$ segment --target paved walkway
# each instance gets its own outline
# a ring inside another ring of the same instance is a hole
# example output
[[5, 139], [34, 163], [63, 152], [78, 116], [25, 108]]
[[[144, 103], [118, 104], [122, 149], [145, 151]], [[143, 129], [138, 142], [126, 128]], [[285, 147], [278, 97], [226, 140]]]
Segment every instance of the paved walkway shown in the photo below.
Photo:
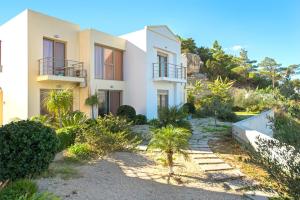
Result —
[[[194, 162], [198, 164], [201, 170], [205, 172], [209, 180], [214, 181], [223, 182], [225, 187], [234, 190], [238, 191], [257, 185], [258, 183], [254, 181], [250, 180], [238, 169], [233, 167], [226, 163], [215, 154], [213, 153], [208, 144], [209, 140], [213, 140], [218, 138], [212, 133], [206, 133], [200, 128], [209, 124], [210, 124], [209, 119], [191, 119], [190, 122], [192, 126], [192, 130], [193, 134], [189, 141], [190, 148], [189, 152], [191, 157]], [[244, 193], [246, 198], [251, 199], [269, 199], [263, 196], [266, 194], [259, 193], [263, 195], [253, 195], [256, 191], [252, 191]]]

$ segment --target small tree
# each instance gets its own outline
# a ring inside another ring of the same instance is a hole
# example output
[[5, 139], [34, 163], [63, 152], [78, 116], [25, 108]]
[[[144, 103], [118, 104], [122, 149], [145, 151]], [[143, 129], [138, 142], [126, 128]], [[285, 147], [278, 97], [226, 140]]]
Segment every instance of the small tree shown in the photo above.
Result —
[[272, 87], [275, 88], [275, 83], [279, 80], [281, 79], [281, 73], [283, 70], [283, 68], [281, 68], [281, 64], [278, 64], [274, 59], [267, 57], [265, 57], [264, 60], [259, 63], [260, 68], [261, 66], [260, 73], [265, 76], [271, 80], [272, 80]]
[[224, 105], [233, 103], [232, 102], [232, 98], [230, 94], [230, 90], [232, 86], [234, 83], [234, 81], [230, 81], [227, 79], [223, 80], [221, 79], [223, 78], [219, 77], [212, 83], [208, 84], [208, 87], [211, 93], [211, 104], [215, 120], [215, 126], [216, 124], [216, 120], [218, 113]]
[[154, 134], [148, 146], [149, 149], [160, 149], [166, 158], [167, 164], [169, 168], [169, 173], [170, 175], [174, 174], [173, 168], [174, 164], [174, 160], [173, 155], [176, 153], [183, 155], [187, 160], [188, 156], [188, 153], [184, 150], [187, 150], [189, 145], [188, 140], [190, 136], [190, 132], [188, 130], [181, 128], [176, 128], [170, 125], [169, 126], [161, 128], [162, 129], [156, 129], [153, 134]]
[[49, 112], [54, 114], [57, 119], [58, 119], [60, 129], [62, 126], [62, 119], [63, 115], [69, 112], [73, 103], [73, 97], [72, 92], [68, 89], [64, 89], [66, 90], [52, 90], [48, 96], [45, 100], [45, 102], [44, 102]]
[[98, 103], [98, 97], [96, 93], [93, 95], [92, 95], [85, 100], [85, 104], [91, 106], [92, 110], [92, 117], [94, 120], [95, 115], [94, 117], [94, 108]]

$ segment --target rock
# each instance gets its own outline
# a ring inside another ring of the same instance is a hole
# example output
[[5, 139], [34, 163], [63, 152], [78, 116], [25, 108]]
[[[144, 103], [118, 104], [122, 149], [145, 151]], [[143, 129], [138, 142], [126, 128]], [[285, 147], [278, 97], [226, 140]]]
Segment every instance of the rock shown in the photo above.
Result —
[[241, 171], [237, 169], [233, 169], [233, 170], [220, 171], [214, 172], [208, 172], [206, 173], [209, 179], [216, 181], [221, 181], [232, 180], [242, 178], [246, 175], [241, 172]]
[[259, 184], [258, 183], [254, 181], [245, 179], [237, 179], [235, 180], [229, 180], [225, 182], [224, 181], [224, 185], [228, 187], [233, 190], [240, 190], [251, 187], [251, 186], [255, 186]]

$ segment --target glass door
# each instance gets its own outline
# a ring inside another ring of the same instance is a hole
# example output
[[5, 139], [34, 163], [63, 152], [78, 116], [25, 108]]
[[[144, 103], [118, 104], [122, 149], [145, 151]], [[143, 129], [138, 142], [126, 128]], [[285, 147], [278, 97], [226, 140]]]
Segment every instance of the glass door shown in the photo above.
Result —
[[43, 68], [42, 70], [43, 74], [54, 75], [65, 75], [65, 43], [44, 38], [43, 41]]
[[168, 59], [167, 55], [159, 54], [157, 55], [159, 67], [159, 77], [168, 77]]

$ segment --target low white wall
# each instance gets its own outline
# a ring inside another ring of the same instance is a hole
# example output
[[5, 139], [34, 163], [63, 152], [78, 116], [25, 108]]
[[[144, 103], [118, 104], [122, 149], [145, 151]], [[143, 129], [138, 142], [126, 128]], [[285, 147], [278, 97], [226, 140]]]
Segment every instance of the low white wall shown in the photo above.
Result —
[[274, 112], [270, 110], [260, 114], [238, 122], [233, 124], [232, 131], [233, 137], [240, 142], [244, 143], [249, 144], [254, 147], [256, 146], [255, 144], [255, 140], [259, 137], [266, 139], [271, 139], [273, 136], [273, 132], [271, 128], [269, 126], [269, 119], [270, 117], [274, 117]]

